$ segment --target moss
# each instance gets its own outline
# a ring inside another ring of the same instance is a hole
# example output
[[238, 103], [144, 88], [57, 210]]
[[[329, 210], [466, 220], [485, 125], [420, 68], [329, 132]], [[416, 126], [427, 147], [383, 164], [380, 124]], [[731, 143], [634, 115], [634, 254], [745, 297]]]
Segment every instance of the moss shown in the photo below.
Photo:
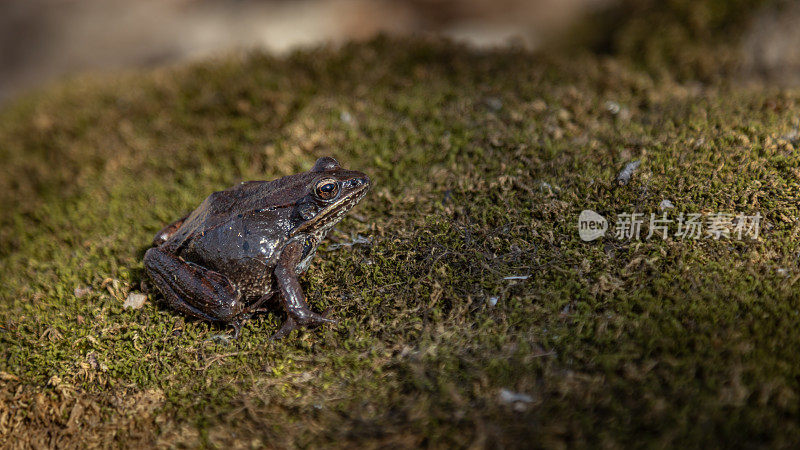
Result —
[[[798, 440], [797, 278], [797, 142], [788, 136], [800, 111], [797, 92], [718, 83], [698, 88], [655, 77], [620, 58], [535, 56], [518, 50], [475, 52], [447, 42], [379, 39], [363, 44], [299, 52], [281, 60], [257, 54], [109, 80], [80, 78], [23, 100], [3, 112], [0, 121], [0, 243], [3, 403], [29, 405], [31, 413], [3, 426], [3, 443], [25, 431], [33, 443], [49, 429], [56, 442], [69, 443], [78, 428], [105, 443], [167, 442], [291, 446], [423, 446], [599, 443], [603, 445], [787, 444]], [[121, 308], [127, 293], [141, 291], [143, 254], [156, 230], [197, 205], [209, 192], [246, 179], [268, 179], [308, 168], [320, 155], [334, 155], [343, 165], [370, 173], [376, 187], [333, 236], [342, 242], [357, 233], [371, 238], [370, 244], [323, 248], [303, 282], [315, 309], [334, 308], [339, 325], [300, 333], [276, 344], [267, 341], [283, 319], [279, 311], [250, 321], [237, 342], [218, 338], [229, 330], [183, 317], [159, 305], [157, 294], [136, 312]], [[575, 224], [581, 209], [592, 209], [610, 217], [625, 211], [655, 212], [664, 198], [685, 213], [720, 210], [763, 214], [768, 225], [759, 240], [579, 241]], [[614, 174], [631, 158], [643, 161], [629, 185], [615, 186]], [[526, 393], [533, 400], [523, 408], [499, 401], [500, 389]], [[615, 102], [623, 112], [611, 114], [607, 102]]]
[[784, 0], [665, 0], [622, 0], [600, 9], [587, 20], [581, 21], [565, 38], [567, 45], [558, 45], [562, 50], [577, 46], [588, 46], [596, 51], [611, 54], [632, 60], [640, 68], [657, 77], [677, 78], [683, 81], [706, 81], [735, 78], [741, 68], [742, 55], [739, 48], [753, 19], [761, 10], [769, 8], [778, 9], [791, 3]]

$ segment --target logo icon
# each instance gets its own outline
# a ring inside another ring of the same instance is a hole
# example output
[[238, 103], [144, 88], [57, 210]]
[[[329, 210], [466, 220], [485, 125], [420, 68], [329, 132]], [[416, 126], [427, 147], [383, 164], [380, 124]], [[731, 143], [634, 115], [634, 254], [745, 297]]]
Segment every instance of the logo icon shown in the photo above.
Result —
[[580, 238], [584, 241], [592, 241], [605, 235], [605, 233], [608, 228], [608, 222], [603, 216], [591, 210], [583, 210], [580, 214], [578, 220], [578, 229]]

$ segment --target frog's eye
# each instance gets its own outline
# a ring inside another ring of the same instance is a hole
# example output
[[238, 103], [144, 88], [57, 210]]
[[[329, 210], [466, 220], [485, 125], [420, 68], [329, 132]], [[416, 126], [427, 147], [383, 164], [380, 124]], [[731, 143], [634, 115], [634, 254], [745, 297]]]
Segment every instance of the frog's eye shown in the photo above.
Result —
[[329, 200], [335, 197], [338, 193], [339, 188], [337, 183], [333, 180], [329, 179], [321, 180], [317, 185], [316, 190], [316, 195], [320, 198], [324, 200]]

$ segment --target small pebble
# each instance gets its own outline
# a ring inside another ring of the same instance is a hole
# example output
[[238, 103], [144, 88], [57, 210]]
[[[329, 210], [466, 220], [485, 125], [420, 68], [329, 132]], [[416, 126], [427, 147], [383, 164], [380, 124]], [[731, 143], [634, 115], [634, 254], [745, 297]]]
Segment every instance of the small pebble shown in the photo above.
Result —
[[616, 178], [617, 185], [623, 186], [628, 184], [631, 178], [634, 173], [639, 167], [641, 162], [637, 159], [626, 164], [624, 168], [620, 171]]
[[513, 408], [517, 411], [523, 411], [527, 408], [527, 404], [531, 403], [533, 402], [533, 398], [527, 394], [514, 392], [510, 390], [504, 388], [500, 390], [499, 397], [499, 401], [504, 404], [513, 405]]
[[485, 101], [486, 105], [491, 109], [495, 111], [499, 111], [503, 107], [503, 103], [501, 99], [496, 97], [488, 97]]
[[499, 298], [496, 296], [492, 296], [487, 299], [487, 302], [490, 307], [495, 307], [498, 302]]
[[620, 111], [621, 109], [620, 105], [616, 102], [612, 101], [608, 101], [606, 102], [605, 103], [605, 108], [607, 111], [613, 115], [617, 115]]
[[526, 394], [514, 392], [508, 389], [504, 388], [500, 390], [500, 400], [504, 403], [520, 402], [529, 403], [533, 401], [532, 397]]
[[84, 297], [92, 292], [92, 288], [90, 287], [77, 287], [74, 289], [74, 293], [75, 297], [80, 298]]
[[126, 308], [135, 309], [140, 309], [144, 304], [147, 299], [146, 295], [139, 293], [130, 293], [123, 304], [123, 308], [128, 309]]
[[340, 119], [345, 123], [349, 125], [353, 125], [354, 124], [354, 120], [352, 116], [349, 112], [343, 110], [340, 114]]

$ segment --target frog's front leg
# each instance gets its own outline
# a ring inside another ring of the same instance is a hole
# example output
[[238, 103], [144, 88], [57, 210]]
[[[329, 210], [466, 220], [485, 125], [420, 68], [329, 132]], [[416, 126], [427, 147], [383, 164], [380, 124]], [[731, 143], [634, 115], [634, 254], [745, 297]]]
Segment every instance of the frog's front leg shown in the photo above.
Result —
[[171, 307], [185, 314], [209, 321], [222, 322], [234, 326], [237, 337], [242, 319], [247, 315], [242, 313], [245, 308], [240, 295], [225, 275], [184, 260], [173, 254], [158, 248], [151, 248], [146, 253], [144, 259], [145, 270]]
[[323, 316], [310, 310], [299, 282], [296, 268], [303, 256], [303, 244], [297, 241], [288, 244], [282, 251], [274, 271], [282, 296], [283, 305], [288, 315], [286, 323], [273, 338], [278, 339], [284, 336], [300, 325], [304, 326], [317, 325], [325, 323], [335, 323], [336, 321]]

